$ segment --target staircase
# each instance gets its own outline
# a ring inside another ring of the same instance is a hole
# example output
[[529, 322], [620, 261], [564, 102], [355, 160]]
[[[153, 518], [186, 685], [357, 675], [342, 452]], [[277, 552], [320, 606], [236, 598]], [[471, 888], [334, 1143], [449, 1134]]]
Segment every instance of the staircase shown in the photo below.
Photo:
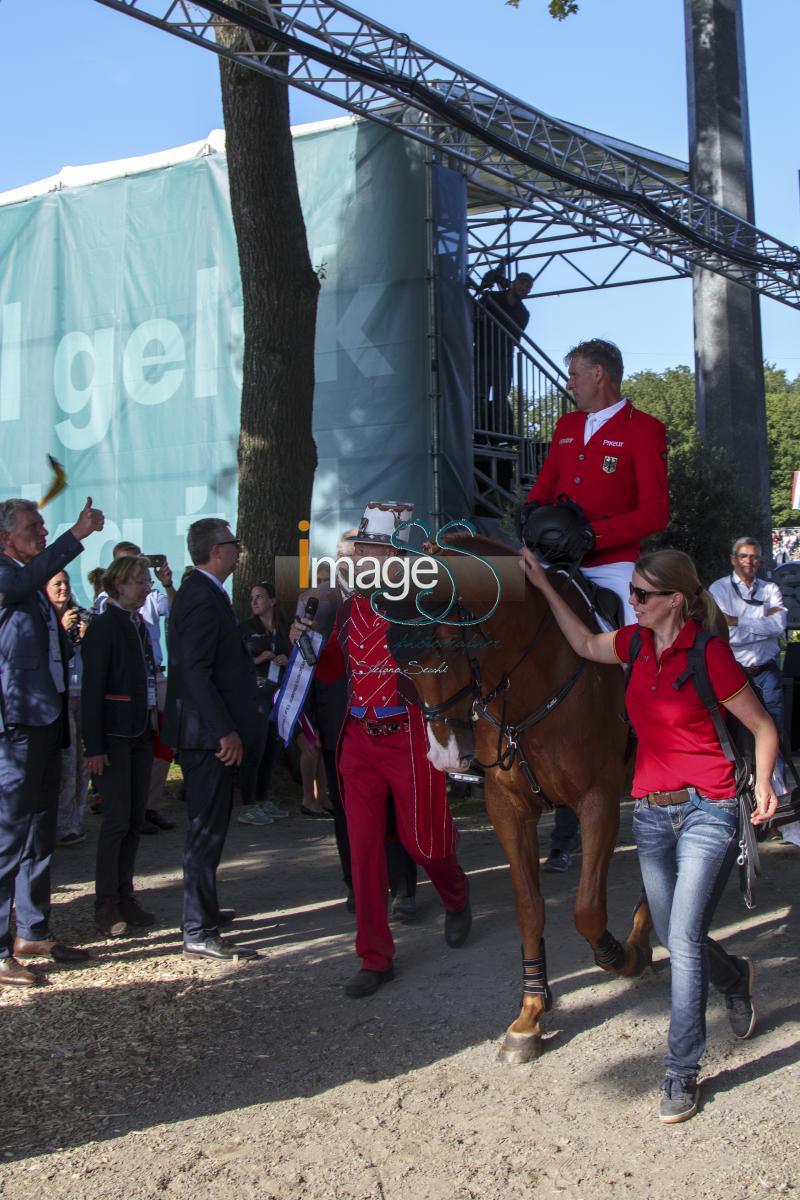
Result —
[[571, 406], [564, 373], [526, 333], [511, 335], [506, 325], [492, 313], [491, 306], [479, 302], [477, 288], [473, 287], [475, 320], [474, 325], [473, 427], [475, 506], [476, 516], [500, 518], [526, 494], [540, 469], [548, 450], [556, 422]]

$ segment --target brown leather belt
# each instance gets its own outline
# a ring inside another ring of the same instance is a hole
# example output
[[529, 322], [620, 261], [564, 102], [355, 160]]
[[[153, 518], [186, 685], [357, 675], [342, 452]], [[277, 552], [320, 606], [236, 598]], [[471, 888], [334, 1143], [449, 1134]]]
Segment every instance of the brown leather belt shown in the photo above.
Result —
[[651, 804], [661, 807], [665, 807], [671, 805], [680, 805], [689, 801], [689, 793], [687, 789], [682, 789], [677, 791], [656, 792], [650, 793], [642, 798], [646, 800]]
[[752, 667], [743, 667], [743, 669], [748, 676], [752, 678], [762, 673], [770, 667], [776, 664], [776, 660], [769, 660], [768, 662]]

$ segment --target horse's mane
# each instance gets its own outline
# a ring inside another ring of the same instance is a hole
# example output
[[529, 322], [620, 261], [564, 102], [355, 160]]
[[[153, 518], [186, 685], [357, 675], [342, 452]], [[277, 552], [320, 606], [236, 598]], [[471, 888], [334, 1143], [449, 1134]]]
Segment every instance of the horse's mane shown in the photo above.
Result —
[[496, 538], [479, 534], [474, 536], [467, 532], [463, 533], [448, 533], [443, 540], [443, 545], [455, 549], [465, 549], [473, 553], [503, 556], [517, 556], [521, 553], [518, 548]]

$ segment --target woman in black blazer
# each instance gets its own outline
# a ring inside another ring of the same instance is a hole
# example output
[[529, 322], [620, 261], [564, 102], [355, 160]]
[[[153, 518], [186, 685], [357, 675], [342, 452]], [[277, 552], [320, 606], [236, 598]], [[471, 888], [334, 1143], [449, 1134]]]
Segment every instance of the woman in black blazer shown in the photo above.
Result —
[[156, 723], [156, 674], [148, 631], [138, 612], [152, 587], [147, 558], [125, 555], [115, 560], [105, 574], [104, 583], [109, 599], [105, 610], [90, 623], [83, 641], [82, 723], [86, 758], [90, 771], [102, 778], [103, 820], [97, 845], [95, 923], [100, 932], [113, 937], [125, 935], [129, 926], [148, 926], [155, 922], [155, 916], [142, 910], [134, 897], [133, 876], [136, 852], [148, 796]]

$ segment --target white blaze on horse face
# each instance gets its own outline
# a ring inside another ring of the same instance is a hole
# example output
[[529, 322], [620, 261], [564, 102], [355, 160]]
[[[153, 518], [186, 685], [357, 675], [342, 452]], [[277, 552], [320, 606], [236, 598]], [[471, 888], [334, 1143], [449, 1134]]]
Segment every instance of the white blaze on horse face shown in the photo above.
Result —
[[430, 748], [428, 752], [427, 757], [434, 767], [442, 771], [457, 771], [463, 769], [461, 765], [461, 756], [456, 738], [451, 729], [446, 747], [441, 744], [434, 735], [432, 727], [428, 723], [427, 728], [427, 734]]

